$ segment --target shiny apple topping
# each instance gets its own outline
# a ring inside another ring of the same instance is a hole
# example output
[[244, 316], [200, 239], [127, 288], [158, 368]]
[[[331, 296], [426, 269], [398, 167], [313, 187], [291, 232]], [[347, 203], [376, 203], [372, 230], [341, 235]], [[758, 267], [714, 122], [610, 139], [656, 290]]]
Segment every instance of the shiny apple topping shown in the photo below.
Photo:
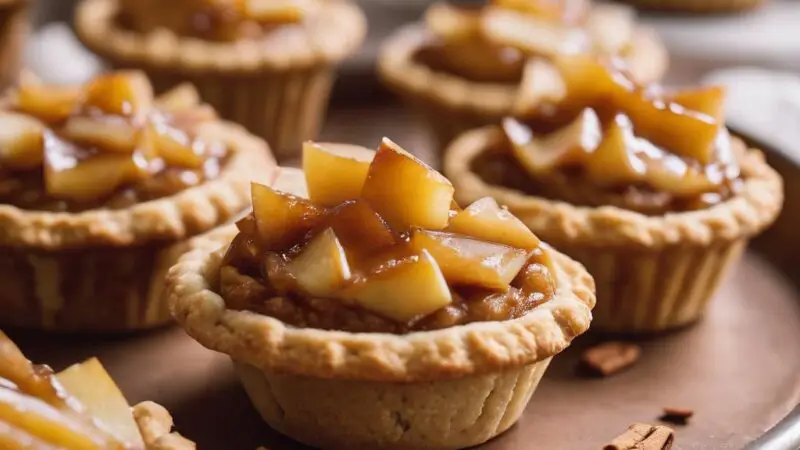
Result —
[[[228, 249], [221, 274], [221, 291], [230, 308], [255, 310], [294, 325], [357, 331], [399, 331], [417, 328], [440, 328], [470, 321], [511, 319], [522, 315], [554, 294], [556, 284], [553, 266], [539, 239], [519, 220], [489, 197], [461, 209], [453, 200], [454, 189], [450, 181], [389, 139], [384, 138], [376, 152], [357, 146], [308, 142], [304, 145], [303, 164], [309, 198], [302, 198], [259, 184], [252, 184], [253, 212], [237, 223], [239, 234]], [[330, 314], [320, 313], [319, 308], [330, 310]]]
[[149, 81], [143, 73], [134, 71], [119, 71], [96, 77], [83, 86], [69, 87], [44, 85], [28, 76], [16, 90], [12, 104], [0, 116], [0, 201], [32, 209], [77, 210], [100, 206], [123, 207], [137, 200], [144, 201], [177, 192], [216, 175], [227, 152], [223, 144], [199, 135], [202, 126], [217, 119], [213, 109], [202, 103], [191, 85], [181, 85], [160, 97], [155, 97]]
[[606, 187], [645, 186], [655, 191], [678, 197], [695, 197], [728, 189], [733, 181], [739, 177], [739, 171], [723, 120], [724, 90], [715, 86], [666, 93], [657, 86], [639, 86], [618, 70], [599, 59], [585, 56], [562, 56], [556, 59], [556, 65], [564, 81], [565, 96], [556, 115], [561, 123], [554, 131], [533, 131], [539, 124], [528, 125], [517, 119], [508, 118], [503, 121], [502, 127], [510, 143], [511, 153], [520, 166], [533, 177], [542, 177], [559, 170], [577, 173], [593, 184]]

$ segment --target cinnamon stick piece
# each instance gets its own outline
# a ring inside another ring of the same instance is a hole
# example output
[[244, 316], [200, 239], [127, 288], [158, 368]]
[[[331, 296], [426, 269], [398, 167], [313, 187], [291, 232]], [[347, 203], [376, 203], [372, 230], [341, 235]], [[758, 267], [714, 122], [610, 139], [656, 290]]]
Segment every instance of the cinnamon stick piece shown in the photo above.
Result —
[[685, 425], [688, 421], [693, 415], [694, 411], [688, 408], [684, 408], [664, 407], [662, 417], [661, 415], [660, 420], [681, 425]]
[[619, 372], [632, 365], [638, 360], [641, 354], [641, 348], [636, 344], [617, 341], [609, 341], [586, 350], [583, 354], [581, 360], [582, 365], [592, 373], [602, 376], [609, 376]]
[[603, 450], [671, 450], [674, 439], [674, 431], [669, 427], [639, 423], [633, 423], [626, 432], [614, 439], [608, 444], [603, 447]]

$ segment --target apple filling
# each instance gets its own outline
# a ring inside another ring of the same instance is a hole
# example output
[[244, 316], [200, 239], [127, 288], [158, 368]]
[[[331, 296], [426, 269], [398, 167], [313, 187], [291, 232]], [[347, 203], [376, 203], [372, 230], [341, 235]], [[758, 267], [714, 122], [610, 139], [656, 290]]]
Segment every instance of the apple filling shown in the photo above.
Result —
[[566, 94], [558, 109], [547, 119], [538, 118], [528, 123], [507, 117], [501, 125], [508, 143], [473, 162], [473, 168], [490, 181], [548, 197], [564, 200], [574, 204], [594, 206], [613, 205], [645, 213], [660, 214], [666, 211], [702, 209], [733, 196], [742, 185], [736, 150], [724, 125], [724, 90], [715, 86], [667, 93], [656, 86], [638, 86], [612, 65], [597, 58], [582, 56], [563, 56], [556, 59], [556, 66], [565, 82]]
[[[55, 374], [48, 366], [32, 365], [11, 340], [0, 330], [0, 449], [29, 449], [144, 450], [146, 445], [130, 407], [117, 386], [97, 359], [92, 359]], [[194, 448], [193, 445], [175, 445], [168, 447], [155, 446], [159, 448]], [[170, 439], [177, 444], [188, 442], [173, 434]]]
[[[449, 73], [476, 82], [515, 84], [535, 79], [535, 86], [548, 85], [553, 70], [541, 71], [552, 66], [549, 60], [560, 54], [592, 51], [618, 55], [626, 52], [633, 35], [633, 18], [629, 9], [621, 6], [590, 7], [588, 0], [491, 0], [483, 7], [460, 7], [444, 3], [436, 3], [427, 10], [425, 20], [429, 36], [414, 56], [418, 61], [434, 70]], [[558, 96], [557, 86], [551, 95]]]
[[180, 35], [218, 41], [234, 41], [240, 39], [258, 39], [277, 27], [302, 23], [316, 8], [319, 0], [175, 0], [168, 2], [157, 0], [122, 0], [118, 20], [122, 26], [141, 32], [148, 32], [163, 28], [169, 29]]
[[154, 97], [150, 83], [141, 72], [117, 72], [97, 77], [81, 87], [60, 87], [43, 85], [34, 80], [23, 81], [0, 112], [0, 202], [27, 209], [74, 212], [102, 207], [114, 209], [127, 207], [136, 203], [168, 196], [217, 177], [227, 157], [227, 147], [209, 135], [207, 126], [217, 119], [214, 110], [201, 103], [193, 86], [182, 85], [158, 98]]
[[299, 198], [256, 183], [252, 185], [253, 213], [238, 222], [239, 232], [226, 252], [220, 274], [220, 292], [230, 309], [249, 310], [268, 315], [294, 326], [362, 332], [402, 332], [443, 328], [476, 321], [500, 321], [520, 317], [553, 296], [556, 289], [555, 273], [547, 251], [525, 225], [490, 198], [481, 199], [461, 210], [453, 199], [454, 188], [447, 179], [386, 138], [376, 152], [361, 147], [311, 143], [304, 145], [303, 164], [310, 199]]

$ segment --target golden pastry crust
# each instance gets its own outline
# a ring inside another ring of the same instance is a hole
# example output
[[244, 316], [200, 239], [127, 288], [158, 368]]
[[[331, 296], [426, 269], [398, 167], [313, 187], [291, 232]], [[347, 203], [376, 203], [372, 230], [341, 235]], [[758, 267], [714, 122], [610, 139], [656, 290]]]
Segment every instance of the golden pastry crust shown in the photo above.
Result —
[[610, 206], [598, 207], [582, 207], [529, 195], [513, 189], [488, 184], [471, 169], [472, 163], [479, 155], [500, 144], [504, 138], [501, 130], [493, 125], [463, 134], [450, 145], [444, 161], [444, 173], [453, 183], [459, 201], [468, 201], [489, 195], [506, 206], [535, 232], [554, 245], [589, 246], [593, 248], [614, 247], [654, 250], [677, 244], [704, 245], [750, 237], [760, 232], [775, 220], [783, 204], [783, 183], [779, 175], [765, 163], [762, 153], [754, 149], [744, 149], [745, 144], [740, 139], [733, 139], [734, 145], [740, 147], [744, 156], [740, 162], [744, 182], [742, 190], [735, 197], [706, 209], [686, 212], [671, 213], [661, 216], [651, 216]]
[[196, 450], [196, 444], [183, 437], [177, 433], [172, 432], [173, 425], [173, 421], [172, 417], [164, 407], [153, 402], [147, 401], [138, 404], [131, 408], [134, 419], [141, 434], [147, 450]]
[[[445, 379], [509, 369], [544, 360], [566, 348], [574, 337], [588, 330], [595, 301], [593, 279], [580, 264], [550, 248], [560, 281], [555, 297], [518, 319], [501, 322], [481, 322], [439, 330], [398, 335], [317, 330], [291, 327], [276, 319], [246, 311], [227, 310], [223, 299], [214, 291], [222, 258], [220, 248], [230, 242], [237, 230], [232, 226], [216, 230], [205, 239], [193, 241], [194, 250], [185, 255], [167, 276], [167, 291], [173, 316], [191, 336], [207, 347], [228, 354], [234, 359], [265, 370], [325, 378], [407, 382]], [[286, 181], [289, 177], [279, 179], [279, 189], [297, 192]], [[282, 169], [296, 183], [295, 169]]]
[[247, 133], [242, 127], [228, 122], [221, 121], [210, 125], [206, 128], [209, 138], [221, 140], [231, 148], [232, 153], [218, 177], [201, 185], [184, 190], [171, 196], [137, 204], [125, 209], [116, 210], [98, 209], [75, 213], [26, 210], [10, 205], [0, 205], [0, 246], [28, 247], [50, 250], [99, 245], [122, 246], [141, 244], [157, 240], [176, 240], [203, 232], [223, 222], [242, 211], [249, 202], [249, 184], [251, 180], [269, 180], [275, 167], [275, 163], [265, 142]]
[[330, 65], [343, 59], [357, 49], [366, 35], [366, 19], [358, 7], [346, 1], [326, 1], [322, 3], [321, 10], [312, 18], [315, 22], [304, 28], [302, 33], [297, 33], [298, 37], [284, 40], [278, 45], [264, 45], [264, 40], [241, 40], [234, 42], [216, 42], [179, 36], [168, 30], [162, 29], [143, 34], [117, 26], [116, 17], [120, 7], [118, 0], [84, 0], [77, 8], [75, 16], [77, 33], [84, 44], [97, 54], [121, 64], [134, 64], [163, 69], [174, 69], [192, 73], [256, 73], [266, 70], [271, 71]]
[[[476, 114], [500, 117], [512, 114], [519, 89], [517, 84], [488, 83], [476, 82], [451, 74], [436, 71], [415, 60], [415, 54], [429, 38], [429, 33], [422, 24], [413, 24], [398, 31], [382, 48], [378, 60], [378, 69], [383, 79], [391, 86], [401, 92], [427, 98], [435, 103], [446, 105], [454, 109], [466, 110]], [[630, 55], [627, 60], [630, 65], [631, 74], [639, 81], [653, 81], [659, 79], [666, 71], [668, 59], [666, 49], [652, 29], [636, 28]]]

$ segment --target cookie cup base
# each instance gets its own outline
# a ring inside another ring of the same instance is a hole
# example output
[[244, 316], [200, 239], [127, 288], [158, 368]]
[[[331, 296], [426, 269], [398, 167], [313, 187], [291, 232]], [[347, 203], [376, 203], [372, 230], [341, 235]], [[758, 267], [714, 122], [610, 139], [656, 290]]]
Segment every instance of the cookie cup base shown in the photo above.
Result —
[[509, 429], [521, 416], [552, 358], [548, 358], [539, 362], [496, 373], [477, 375], [451, 380], [409, 383], [393, 383], [335, 380], [265, 372], [247, 364], [234, 362], [236, 371], [253, 404], [270, 427], [304, 444], [327, 449], [380, 449], [394, 450], [423, 448], [431, 450], [459, 449], [481, 444]]

